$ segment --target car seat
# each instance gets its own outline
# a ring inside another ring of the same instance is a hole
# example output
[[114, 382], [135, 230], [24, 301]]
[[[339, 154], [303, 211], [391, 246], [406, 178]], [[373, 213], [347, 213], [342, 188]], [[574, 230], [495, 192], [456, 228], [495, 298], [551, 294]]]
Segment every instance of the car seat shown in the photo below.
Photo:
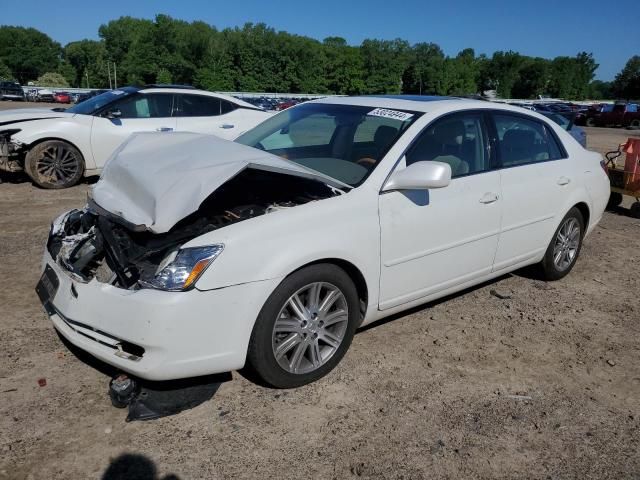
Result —
[[469, 164], [462, 159], [463, 154], [462, 147], [465, 136], [465, 130], [464, 123], [460, 120], [452, 120], [446, 122], [437, 124], [432, 131], [422, 135], [407, 158], [407, 164], [419, 161], [438, 161], [447, 163], [451, 166], [452, 176], [457, 176], [469, 173]]

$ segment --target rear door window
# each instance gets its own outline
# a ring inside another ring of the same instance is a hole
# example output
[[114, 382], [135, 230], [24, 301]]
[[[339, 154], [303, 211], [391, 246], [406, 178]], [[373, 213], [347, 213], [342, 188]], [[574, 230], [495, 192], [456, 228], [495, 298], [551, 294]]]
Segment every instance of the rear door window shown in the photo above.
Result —
[[546, 125], [534, 119], [529, 119], [522, 116], [494, 113], [493, 117], [498, 136], [497, 141], [502, 167], [510, 167], [559, 159], [564, 158], [563, 151], [559, 145], [557, 140]]
[[175, 116], [186, 117], [209, 117], [218, 116], [235, 110], [236, 106], [232, 103], [216, 97], [211, 96], [188, 94], [180, 94]]

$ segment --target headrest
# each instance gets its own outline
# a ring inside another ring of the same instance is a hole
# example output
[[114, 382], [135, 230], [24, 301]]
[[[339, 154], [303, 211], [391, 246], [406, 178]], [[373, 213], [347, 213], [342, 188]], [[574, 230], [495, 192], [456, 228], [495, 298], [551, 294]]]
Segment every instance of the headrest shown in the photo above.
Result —
[[398, 130], [391, 126], [382, 125], [377, 128], [374, 135], [374, 144], [381, 146], [386, 146], [390, 144], [397, 134]]
[[465, 133], [464, 123], [460, 120], [453, 120], [448, 122], [440, 123], [434, 128], [434, 140], [442, 145], [451, 146], [457, 146], [462, 144]]

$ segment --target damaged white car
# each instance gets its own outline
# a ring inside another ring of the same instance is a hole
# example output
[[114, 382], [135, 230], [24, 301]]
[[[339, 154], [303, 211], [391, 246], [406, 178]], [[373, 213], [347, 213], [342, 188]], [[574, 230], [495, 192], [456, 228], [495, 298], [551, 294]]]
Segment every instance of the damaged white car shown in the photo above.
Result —
[[560, 279], [574, 267], [584, 238], [601, 218], [610, 190], [600, 155], [584, 150], [565, 130], [542, 116], [509, 106], [469, 100], [422, 97], [357, 97], [319, 100], [288, 109], [241, 136], [235, 143], [197, 134], [137, 134], [127, 141], [109, 162], [84, 209], [67, 212], [53, 223], [43, 260], [43, 274], [36, 289], [56, 329], [73, 344], [125, 372], [150, 380], [183, 378], [250, 367], [268, 384], [278, 387], [297, 387], [326, 375], [345, 355], [357, 327], [537, 262], [548, 279]]
[[273, 115], [244, 101], [225, 95], [179, 86], [151, 85], [144, 87], [125, 87], [103, 93], [67, 109], [61, 108], [48, 109], [42, 108], [8, 110], [0, 112], [0, 171], [16, 172], [23, 171], [40, 187], [55, 189], [71, 187], [85, 176], [98, 175], [108, 158], [131, 134], [138, 132], [161, 132], [184, 131], [211, 134], [231, 140]]

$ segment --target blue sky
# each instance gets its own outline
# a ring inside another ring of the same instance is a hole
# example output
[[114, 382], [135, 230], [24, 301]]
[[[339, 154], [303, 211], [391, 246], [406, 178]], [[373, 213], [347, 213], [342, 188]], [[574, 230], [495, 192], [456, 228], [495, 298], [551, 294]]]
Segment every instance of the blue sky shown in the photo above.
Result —
[[511, 49], [523, 54], [550, 58], [560, 55], [572, 56], [581, 51], [592, 52], [600, 66], [596, 74], [597, 79], [611, 80], [631, 56], [640, 53], [640, 4], [638, 0], [616, 0], [607, 2], [600, 0], [510, 0], [438, 1], [420, 0], [325, 0], [312, 2], [284, 0], [180, 0], [162, 0], [58, 1], [32, 0], [23, 5], [13, 2], [11, 8], [3, 9], [0, 24], [30, 26], [43, 31], [62, 44], [84, 38], [97, 39], [99, 25], [123, 15], [152, 18], [159, 12], [188, 21], [203, 20], [220, 29], [242, 25], [247, 22], [263, 22], [276, 29], [320, 39], [330, 36], [342, 36], [351, 44], [357, 45], [365, 38], [393, 39], [398, 37], [412, 42], [437, 42], [447, 54], [454, 55], [465, 47], [474, 48], [477, 54]]

